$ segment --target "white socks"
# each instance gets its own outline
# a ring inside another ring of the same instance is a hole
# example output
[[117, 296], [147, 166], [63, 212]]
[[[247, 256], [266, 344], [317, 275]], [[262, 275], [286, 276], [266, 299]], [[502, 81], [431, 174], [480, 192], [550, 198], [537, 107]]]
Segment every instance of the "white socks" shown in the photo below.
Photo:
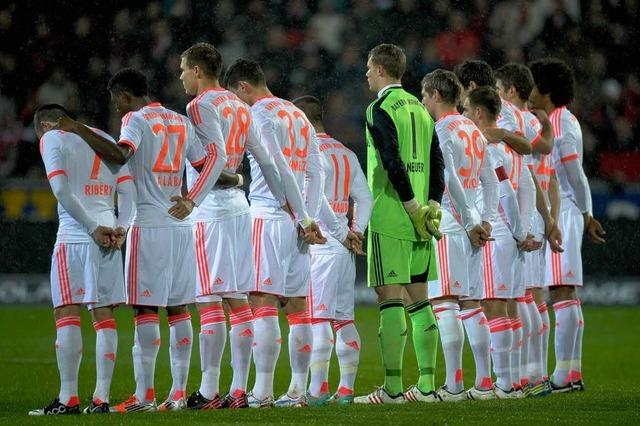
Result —
[[546, 302], [543, 302], [536, 306], [541, 316], [543, 332], [541, 333], [542, 339], [542, 371], [544, 380], [548, 379], [548, 364], [549, 342], [549, 337], [551, 325], [550, 323], [550, 319]]
[[341, 397], [347, 395], [353, 395], [354, 391], [354, 385], [358, 368], [361, 344], [360, 337], [356, 328], [353, 320], [339, 320], [333, 322], [333, 327], [336, 333], [336, 354], [338, 359], [340, 371], [340, 381], [337, 393]]
[[246, 392], [254, 340], [254, 318], [250, 306], [248, 305], [230, 311], [230, 318], [231, 328], [229, 332], [231, 355], [231, 363], [233, 370], [233, 377], [230, 389], [230, 394], [235, 397], [239, 397]]
[[78, 391], [78, 373], [82, 355], [82, 339], [80, 327], [80, 316], [67, 316], [57, 320], [56, 325], [57, 333], [55, 345], [57, 362], [61, 381], [59, 396], [60, 402], [68, 406], [74, 406], [79, 404]]
[[511, 349], [509, 354], [510, 360], [511, 380], [513, 389], [520, 389], [520, 365], [521, 349], [523, 345], [523, 326], [520, 318], [510, 318], [512, 330], [512, 338]]
[[488, 321], [481, 307], [473, 309], [468, 309], [461, 312], [461, 316], [469, 341], [474, 357], [476, 369], [475, 384], [475, 388], [484, 390], [492, 389], [493, 383], [491, 378], [490, 337], [490, 330]]
[[306, 392], [313, 341], [313, 335], [311, 325], [311, 320], [307, 311], [302, 311], [287, 315], [289, 326], [289, 334], [288, 338], [290, 363], [292, 375], [290, 385], [287, 394], [291, 397], [298, 397], [302, 395]]
[[457, 303], [447, 302], [435, 305], [433, 311], [437, 321], [445, 360], [446, 372], [446, 378], [445, 383], [448, 391], [452, 393], [458, 393], [464, 391], [462, 364], [462, 356], [464, 341], [464, 334], [463, 323], [460, 316], [460, 308]]
[[542, 366], [542, 338], [545, 331], [543, 327], [542, 319], [537, 307], [532, 296], [529, 300], [529, 297], [526, 304], [529, 315], [530, 325], [530, 335], [527, 359], [527, 373], [532, 384], [536, 384], [543, 380], [545, 374], [543, 373]]
[[491, 352], [493, 360], [493, 367], [496, 378], [496, 386], [505, 391], [509, 391], [512, 387], [510, 361], [510, 350], [512, 346], [512, 338], [513, 334], [510, 317], [498, 317], [489, 321], [490, 332], [491, 336]]
[[584, 318], [581, 306], [580, 300], [577, 300], [576, 309], [577, 309], [578, 317], [576, 341], [574, 347], [573, 355], [571, 360], [571, 364], [570, 381], [582, 381], [581, 362], [582, 346], [584, 326]]
[[254, 336], [253, 356], [256, 372], [255, 383], [252, 391], [255, 397], [259, 399], [264, 399], [273, 395], [273, 382], [275, 367], [280, 352], [282, 340], [278, 320], [278, 311], [276, 307], [261, 307], [254, 310]]
[[116, 358], [118, 339], [115, 319], [112, 318], [101, 321], [92, 323], [96, 332], [96, 371], [97, 375], [96, 386], [93, 396], [93, 399], [96, 404], [109, 403], [110, 389]]
[[200, 310], [200, 319], [201, 329], [199, 337], [200, 349], [200, 357], [202, 377], [199, 392], [206, 398], [210, 400], [214, 398], [219, 392], [219, 381], [221, 361], [223, 354], [227, 336], [226, 321], [223, 309], [221, 305], [214, 305]]
[[312, 397], [319, 397], [329, 393], [329, 386], [328, 379], [330, 360], [334, 344], [334, 338], [330, 320], [328, 319], [313, 320], [312, 328], [313, 340], [310, 367], [310, 374], [311, 378], [309, 388], [309, 392]]
[[154, 378], [156, 361], [159, 348], [161, 342], [160, 337], [158, 313], [137, 315], [134, 319], [135, 321], [135, 328], [134, 345], [132, 350], [136, 388], [135, 394], [138, 400], [142, 402], [149, 402], [155, 400]]
[[193, 332], [190, 312], [169, 316], [168, 320], [170, 331], [170, 360], [172, 380], [172, 386], [169, 395], [169, 399], [174, 400], [178, 400], [186, 397], [186, 386], [188, 378], [193, 339]]
[[565, 300], [554, 304], [553, 306], [555, 313], [555, 346], [556, 364], [552, 379], [554, 384], [558, 386], [564, 386], [571, 381], [570, 373], [574, 350], [578, 333], [579, 314], [576, 300]]

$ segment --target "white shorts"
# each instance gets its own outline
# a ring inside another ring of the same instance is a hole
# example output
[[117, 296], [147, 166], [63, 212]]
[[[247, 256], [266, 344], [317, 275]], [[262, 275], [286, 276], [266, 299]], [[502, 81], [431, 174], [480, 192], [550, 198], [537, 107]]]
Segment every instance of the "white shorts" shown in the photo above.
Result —
[[219, 301], [221, 297], [247, 298], [245, 293], [250, 291], [255, 282], [251, 242], [251, 219], [249, 213], [212, 222], [197, 222], [194, 227], [197, 274], [195, 289], [196, 302], [204, 302]]
[[495, 241], [490, 241], [486, 243], [483, 249], [483, 265], [484, 299], [513, 299], [519, 297], [524, 297], [525, 292], [524, 283], [522, 277], [522, 271], [524, 263], [524, 254], [517, 247], [517, 243], [505, 227], [499, 230], [494, 228], [495, 232], [491, 234]]
[[334, 254], [311, 255], [311, 283], [309, 295], [309, 304], [312, 308], [310, 317], [319, 319], [354, 320], [354, 300], [356, 272], [354, 255], [348, 253], [340, 254]]
[[582, 214], [574, 203], [569, 198], [562, 198], [558, 223], [561, 232], [564, 252], [560, 253], [554, 253], [549, 247], [546, 251], [545, 264], [545, 286], [583, 286], [583, 280], [581, 250], [584, 228], [584, 219]]
[[482, 248], [475, 247], [470, 244], [470, 251], [466, 259], [467, 271], [469, 279], [469, 295], [466, 297], [461, 297], [460, 300], [480, 300], [485, 298], [483, 274], [483, 264], [484, 256]]
[[58, 307], [73, 304], [87, 304], [90, 309], [124, 303], [124, 283], [122, 267], [122, 256], [120, 250], [105, 250], [93, 243], [57, 243], [54, 247], [50, 277], [53, 306]]
[[180, 227], [144, 228], [133, 226], [129, 231], [125, 264], [125, 277], [127, 292], [127, 304], [133, 305], [163, 307], [190, 304], [194, 302], [196, 276], [195, 245], [192, 227]]
[[545, 258], [545, 253], [547, 249], [547, 245], [545, 241], [540, 249], [530, 252], [525, 252], [524, 255], [525, 261], [523, 271], [523, 279], [525, 288], [540, 288], [544, 286], [545, 278], [544, 270]]
[[308, 246], [300, 240], [297, 235], [295, 224], [291, 218], [274, 219], [262, 218], [255, 216], [253, 220], [253, 240], [255, 272], [255, 284], [251, 291], [287, 297], [307, 297], [309, 290], [310, 260]]
[[428, 298], [432, 299], [450, 296], [462, 297], [469, 296], [469, 283], [470, 281], [466, 264], [468, 255], [471, 251], [471, 244], [466, 233], [460, 232], [457, 232], [444, 235], [434, 246], [436, 251], [438, 279], [428, 282]]

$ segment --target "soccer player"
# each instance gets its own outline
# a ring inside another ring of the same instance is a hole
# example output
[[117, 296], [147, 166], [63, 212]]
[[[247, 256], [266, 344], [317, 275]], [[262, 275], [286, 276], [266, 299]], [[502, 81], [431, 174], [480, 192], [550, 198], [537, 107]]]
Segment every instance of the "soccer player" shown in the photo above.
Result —
[[289, 324], [289, 357], [292, 374], [289, 389], [274, 404], [279, 407], [300, 407], [306, 405], [306, 391], [313, 337], [307, 303], [310, 269], [309, 243], [326, 242], [313, 218], [318, 217], [323, 197], [323, 172], [314, 129], [302, 111], [289, 102], [274, 96], [267, 86], [264, 73], [257, 62], [239, 58], [226, 72], [226, 87], [251, 107], [251, 114], [285, 184], [287, 205], [283, 208], [282, 202], [268, 188], [263, 175], [255, 160], [251, 159], [250, 209], [253, 219], [253, 241], [256, 275], [250, 298], [255, 318], [255, 341], [253, 353], [256, 370], [255, 386], [248, 396], [248, 404], [252, 407], [265, 407], [274, 405], [273, 392], [273, 378], [281, 342], [278, 314], [279, 297], [286, 302], [284, 308]]
[[[354, 287], [356, 274], [354, 254], [340, 240], [331, 236], [331, 232], [321, 220], [320, 227], [327, 239], [327, 244], [311, 246], [311, 272], [310, 303], [313, 332], [313, 345], [310, 368], [311, 378], [308, 395], [308, 405], [324, 405], [331, 400], [345, 405], [353, 402], [354, 385], [359, 362], [360, 348], [360, 337], [354, 323]], [[354, 201], [351, 229], [362, 239], [371, 214], [372, 198], [365, 175], [355, 154], [341, 143], [327, 134], [324, 128], [322, 106], [319, 100], [312, 96], [304, 96], [292, 101], [307, 116], [317, 133], [320, 153], [325, 161], [325, 195], [331, 208], [345, 227], [348, 223], [349, 199]], [[328, 379], [330, 360], [334, 342], [340, 370], [340, 382], [336, 393], [330, 396]], [[334, 336], [330, 326], [336, 331]]]
[[[490, 144], [488, 151], [494, 162], [495, 171], [500, 183], [500, 216], [490, 224], [495, 241], [489, 241], [484, 248], [484, 283], [485, 299], [483, 303], [489, 322], [491, 337], [491, 351], [497, 380], [494, 389], [496, 396], [500, 399], [517, 397], [514, 378], [519, 381], [519, 356], [514, 364], [514, 371], [512, 371], [512, 361], [510, 352], [514, 350], [513, 339], [513, 330], [519, 327], [512, 327], [512, 318], [517, 318], [517, 312], [509, 311], [507, 302], [524, 295], [524, 287], [522, 279], [523, 250], [528, 247], [523, 223], [530, 223], [532, 216], [521, 215], [519, 200], [516, 196], [514, 188], [527, 185], [527, 176], [532, 188], [534, 183], [528, 173], [522, 173], [518, 166], [522, 161], [521, 157], [503, 142], [498, 144]], [[470, 91], [464, 103], [465, 116], [471, 119], [484, 134], [484, 129], [496, 127], [496, 122], [501, 106], [501, 100], [494, 88], [489, 86], [481, 86]]]
[[[521, 64], [507, 64], [495, 71], [498, 94], [519, 109], [523, 118], [524, 136], [530, 142], [533, 152], [529, 168], [536, 186], [538, 214], [534, 215], [532, 229], [536, 236], [533, 240], [542, 242], [544, 237], [548, 240], [550, 249], [556, 252], [562, 251], [560, 230], [557, 224], [560, 200], [558, 182], [554, 172], [550, 154], [553, 143], [553, 135], [550, 122], [546, 113], [542, 110], [527, 110], [527, 104], [533, 85], [533, 78], [529, 69]], [[530, 384], [525, 390], [533, 396], [547, 395], [549, 391], [546, 363], [548, 356], [548, 344], [549, 326], [545, 300], [542, 291], [544, 276], [546, 243], [540, 249], [525, 253], [524, 281], [527, 288], [525, 298], [518, 299], [518, 311], [523, 323], [524, 343], [521, 354], [521, 385]]]
[[[435, 278], [435, 255], [431, 236], [439, 237], [440, 201], [444, 189], [443, 176], [444, 165], [434, 130], [434, 122], [420, 101], [402, 88], [401, 79], [406, 67], [406, 56], [400, 47], [390, 44], [381, 44], [369, 51], [366, 75], [370, 90], [378, 96], [368, 107], [366, 116], [367, 160], [367, 177], [374, 201], [368, 237], [368, 284], [376, 290], [380, 312], [380, 329], [379, 334], [385, 378], [384, 384], [370, 394], [355, 398], [353, 402], [362, 404], [403, 403], [410, 401], [439, 402], [435, 391], [434, 378], [438, 336], [437, 324], [427, 297], [427, 281]], [[408, 301], [407, 311], [411, 319], [413, 343], [420, 373], [418, 382], [403, 393], [402, 364], [407, 333], [404, 299]]]
[[[118, 112], [123, 115], [120, 137], [117, 145], [91, 132], [82, 124], [68, 120], [64, 127], [80, 135], [98, 155], [108, 162], [121, 165], [128, 164], [137, 189], [137, 215], [128, 235], [125, 265], [128, 304], [134, 306], [135, 324], [135, 343], [133, 349], [133, 358], [136, 387], [135, 393], [126, 401], [111, 409], [118, 412], [169, 410], [179, 410], [186, 407], [185, 389], [188, 375], [193, 335], [188, 305], [194, 302], [196, 275], [196, 253], [191, 221], [185, 219], [195, 206], [202, 202], [222, 171], [226, 158], [224, 151], [218, 152], [213, 144], [206, 145], [206, 153], [187, 117], [165, 108], [159, 103], [150, 101], [146, 77], [137, 70], [126, 68], [116, 73], [109, 82], [108, 89]], [[154, 375], [160, 340], [158, 311], [160, 307], [166, 307], [170, 329], [170, 359], [173, 382], [168, 398], [158, 407], [155, 400]], [[186, 196], [180, 196], [186, 159], [195, 167], [202, 167], [200, 176]]]
[[554, 392], [564, 392], [584, 389], [581, 368], [582, 338], [584, 327], [584, 320], [580, 303], [575, 288], [583, 285], [581, 250], [582, 237], [585, 232], [594, 244], [603, 244], [606, 233], [597, 219], [593, 218], [590, 188], [582, 167], [583, 144], [580, 126], [576, 118], [566, 107], [574, 98], [574, 79], [572, 71], [562, 60], [548, 58], [530, 63], [534, 84], [529, 100], [532, 108], [544, 110], [549, 116], [553, 128], [554, 142], [552, 154], [553, 166], [560, 185], [561, 199], [558, 223], [563, 239], [564, 252], [547, 251], [545, 284], [549, 287], [551, 300], [556, 314], [555, 343], [556, 366], [551, 379], [551, 384]]
[[[127, 168], [116, 168], [102, 161], [78, 135], [57, 129], [57, 119], [68, 116], [66, 110], [56, 103], [38, 107], [34, 116], [34, 126], [40, 141], [40, 150], [51, 187], [58, 201], [59, 226], [52, 259], [51, 286], [57, 333], [55, 348], [61, 382], [60, 392], [57, 398], [45, 408], [31, 411], [29, 415], [72, 414], [79, 413], [78, 374], [82, 353], [82, 340], [80, 326], [80, 311], [83, 304], [89, 308], [96, 333], [96, 361], [97, 383], [90, 405], [84, 409], [85, 413], [109, 413], [109, 392], [117, 349], [117, 335], [113, 307], [124, 302], [124, 281], [120, 248], [134, 214], [135, 189]], [[114, 193], [118, 194], [118, 218], [114, 214]], [[111, 144], [116, 144], [107, 134], [95, 129], [90, 129], [109, 140]]]
[[[195, 213], [195, 236], [199, 282], [196, 286], [196, 300], [201, 322], [200, 353], [202, 376], [200, 388], [189, 397], [187, 406], [194, 409], [231, 408], [247, 408], [246, 390], [254, 338], [253, 315], [246, 296], [255, 283], [251, 244], [251, 219], [247, 200], [243, 189], [233, 187], [224, 189], [215, 189], [208, 194]], [[203, 145], [214, 144], [217, 150], [226, 152], [225, 170], [232, 173], [241, 165], [246, 149], [257, 163], [271, 191], [282, 204], [285, 199], [279, 174], [250, 116], [250, 109], [237, 96], [221, 87], [219, 81], [223, 58], [213, 45], [206, 43], [197, 43], [182, 53], [180, 78], [187, 94], [197, 97], [187, 105], [187, 113]], [[226, 323], [222, 305], [223, 298], [229, 306], [231, 328], [229, 334], [233, 373], [233, 378], [230, 391], [221, 401], [219, 394], [220, 365], [226, 341]], [[188, 188], [192, 188], [198, 177], [198, 172], [188, 165], [187, 172]]]
[[[462, 93], [462, 86], [453, 72], [439, 69], [426, 75], [422, 81], [422, 101], [436, 121], [435, 128], [443, 155], [445, 167], [445, 191], [442, 204], [443, 216], [441, 227], [444, 236], [437, 244], [439, 280], [429, 282], [429, 295], [438, 323], [446, 366], [446, 383], [437, 392], [442, 401], [457, 401], [467, 399], [464, 389], [462, 366], [462, 354], [464, 342], [463, 322], [466, 327], [476, 363], [476, 384], [467, 391], [471, 399], [495, 399], [490, 371], [489, 330], [486, 317], [480, 308], [480, 301], [483, 297], [482, 276], [482, 252], [479, 248], [484, 246], [490, 237], [487, 224], [495, 220], [498, 204], [498, 182], [491, 159], [486, 155], [487, 143], [481, 132], [472, 121], [458, 113], [456, 109]], [[481, 213], [475, 206], [480, 187], [483, 200]]]
[[[523, 120], [521, 112], [512, 104], [501, 97], [501, 107], [495, 126], [484, 129], [483, 133], [490, 143], [501, 145], [507, 155], [511, 157], [512, 167], [508, 165], [509, 173], [509, 179], [517, 195], [522, 216], [522, 224], [526, 238], [522, 243], [521, 249], [527, 251], [533, 250], [540, 246], [540, 241], [536, 245], [530, 232], [535, 203], [535, 184], [529, 172], [522, 173], [522, 169], [528, 164], [531, 151], [531, 146], [524, 136]], [[506, 300], [508, 317], [511, 321], [512, 331], [511, 347], [509, 351], [511, 373], [513, 377], [512, 384], [518, 397], [523, 395], [520, 389], [520, 358], [523, 332], [521, 319], [518, 313], [516, 298], [524, 295], [524, 285], [522, 279], [522, 269], [524, 265], [524, 257], [513, 264], [514, 271], [513, 284], [498, 283], [504, 286], [513, 288], [513, 297]], [[495, 87], [495, 79], [492, 69], [485, 61], [465, 61], [456, 68], [456, 73], [466, 89], [484, 86]], [[486, 304], [492, 306], [502, 303], [493, 295]], [[485, 254], [489, 254], [491, 246], [485, 248]]]

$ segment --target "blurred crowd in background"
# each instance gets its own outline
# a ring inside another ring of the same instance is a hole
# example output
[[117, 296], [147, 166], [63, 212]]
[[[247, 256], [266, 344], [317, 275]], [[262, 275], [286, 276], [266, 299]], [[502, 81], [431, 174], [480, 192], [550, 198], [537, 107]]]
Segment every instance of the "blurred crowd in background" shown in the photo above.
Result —
[[126, 65], [143, 70], [149, 78], [153, 98], [182, 113], [188, 100], [179, 80], [180, 53], [196, 41], [212, 42], [221, 52], [227, 65], [242, 56], [258, 60], [263, 65], [273, 94], [289, 99], [309, 93], [325, 101], [326, 130], [352, 148], [364, 162], [364, 110], [375, 94], [369, 93], [365, 77], [368, 49], [382, 42], [393, 42], [404, 47], [408, 62], [404, 85], [418, 97], [421, 77], [438, 67], [450, 68], [467, 59], [482, 58], [495, 67], [511, 61], [526, 63], [545, 56], [556, 56], [568, 61], [575, 71], [577, 83], [576, 99], [569, 107], [582, 122], [586, 171], [594, 187], [596, 214], [635, 218], [639, 216], [640, 151], [638, 46], [640, 42], [640, 2], [636, 0], [422, 0], [392, 0], [246, 1], [171, 0], [140, 2], [123, 1], [95, 2], [65, 0], [44, 8], [28, 1], [2, 2], [0, 9], [0, 209], [0, 217], [7, 219], [55, 219], [55, 200], [51, 200], [31, 121], [33, 110], [40, 104], [54, 102], [65, 105], [79, 119], [118, 135], [120, 119], [112, 107], [106, 85], [111, 74]]

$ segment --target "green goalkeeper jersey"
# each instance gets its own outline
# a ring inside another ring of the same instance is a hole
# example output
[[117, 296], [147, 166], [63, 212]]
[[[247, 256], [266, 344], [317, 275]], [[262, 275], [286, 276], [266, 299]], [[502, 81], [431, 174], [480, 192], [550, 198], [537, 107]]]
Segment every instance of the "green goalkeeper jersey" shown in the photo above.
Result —
[[[429, 200], [432, 140], [435, 136], [433, 120], [425, 108], [417, 98], [406, 91], [399, 85], [394, 85], [385, 89], [378, 98], [368, 106], [366, 116], [367, 162], [367, 173], [368, 181], [373, 197], [373, 208], [369, 226], [372, 231], [398, 239], [416, 241], [420, 240], [402, 203], [415, 198], [420, 204], [424, 204]], [[437, 141], [433, 141], [441, 160], [441, 155]]]

